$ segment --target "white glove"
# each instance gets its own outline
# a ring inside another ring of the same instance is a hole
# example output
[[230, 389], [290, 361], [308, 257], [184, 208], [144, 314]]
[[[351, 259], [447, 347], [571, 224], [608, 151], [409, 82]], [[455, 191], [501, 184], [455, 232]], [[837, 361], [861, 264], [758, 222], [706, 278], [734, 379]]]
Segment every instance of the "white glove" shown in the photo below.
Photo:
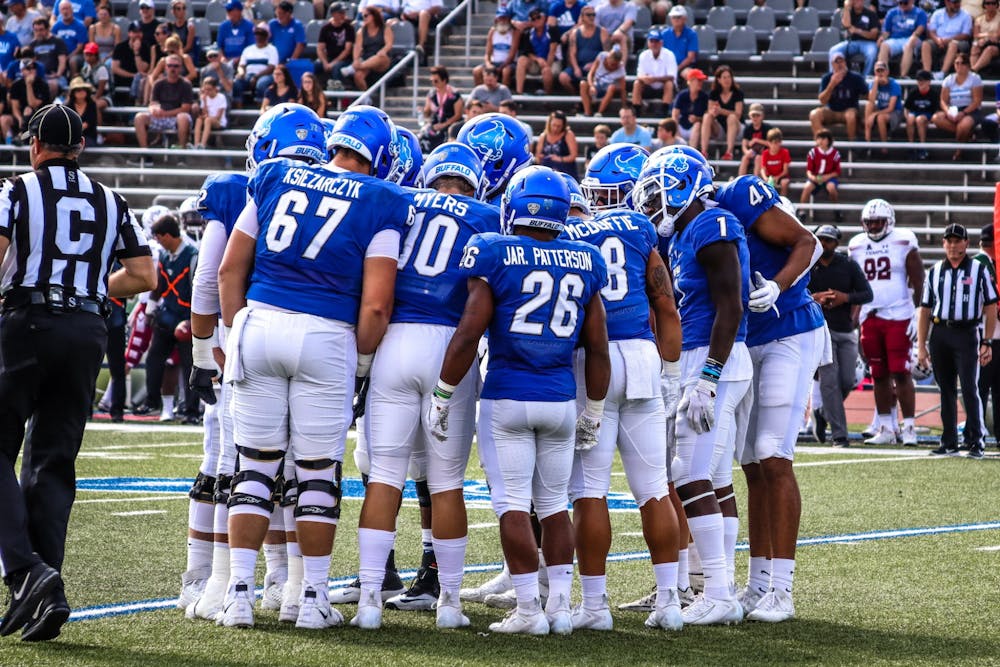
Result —
[[906, 334], [908, 338], [912, 343], [916, 342], [917, 336], [917, 331], [916, 318], [911, 318], [908, 325], [906, 330]]
[[764, 278], [759, 271], [755, 271], [752, 279], [752, 283], [754, 288], [749, 295], [749, 307], [751, 311], [761, 313], [765, 312], [773, 307], [777, 314], [776, 302], [780, 294], [780, 288], [776, 282]]
[[678, 405], [678, 415], [684, 415], [689, 425], [698, 435], [711, 430], [714, 426], [714, 413], [716, 394], [716, 384], [704, 378], [699, 378], [697, 382], [685, 388], [681, 399]]
[[588, 451], [598, 444], [604, 400], [593, 400], [588, 398], [585, 410], [578, 418], [576, 424], [576, 431], [575, 450], [580, 451]]
[[221, 370], [216, 362], [213, 350], [219, 346], [217, 335], [214, 330], [212, 335], [206, 338], [201, 338], [196, 336], [192, 336], [192, 356], [193, 366], [201, 369], [213, 371], [215, 376], [221, 375]]
[[681, 386], [679, 362], [673, 362], [663, 360], [662, 365], [660, 380], [661, 393], [664, 404], [666, 415], [668, 421], [672, 419], [676, 416], [680, 393]]
[[455, 387], [449, 385], [445, 386], [439, 381], [431, 396], [431, 403], [428, 414], [428, 423], [430, 430], [432, 436], [439, 441], [443, 442], [447, 439], [448, 433], [448, 419], [451, 397]]

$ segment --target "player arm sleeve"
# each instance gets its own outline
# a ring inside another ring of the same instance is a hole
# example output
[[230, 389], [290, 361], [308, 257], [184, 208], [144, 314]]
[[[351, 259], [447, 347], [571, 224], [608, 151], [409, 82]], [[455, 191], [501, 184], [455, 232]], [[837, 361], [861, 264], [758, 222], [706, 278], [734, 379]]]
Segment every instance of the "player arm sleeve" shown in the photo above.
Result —
[[201, 242], [199, 255], [200, 259], [194, 275], [191, 313], [203, 315], [211, 315], [219, 312], [220, 306], [218, 287], [218, 268], [225, 250], [227, 238], [223, 224], [217, 220], [208, 220], [205, 229]]
[[235, 228], [252, 238], [256, 239], [259, 232], [259, 221], [257, 215], [257, 204], [252, 200], [248, 200], [243, 210], [236, 221]]
[[399, 258], [400, 242], [401, 237], [399, 231], [395, 229], [383, 229], [375, 234], [368, 246], [366, 250], [366, 259], [376, 257], [384, 257], [396, 260]]

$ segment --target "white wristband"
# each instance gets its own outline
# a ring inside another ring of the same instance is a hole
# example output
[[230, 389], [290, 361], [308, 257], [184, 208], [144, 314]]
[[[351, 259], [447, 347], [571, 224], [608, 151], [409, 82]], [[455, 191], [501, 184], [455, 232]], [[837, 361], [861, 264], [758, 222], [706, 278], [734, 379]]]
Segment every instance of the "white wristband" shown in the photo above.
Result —
[[212, 369], [217, 367], [213, 353], [213, 349], [218, 346], [215, 331], [211, 336], [204, 338], [192, 336], [192, 358], [194, 366], [203, 369]]
[[586, 405], [584, 413], [587, 416], [594, 419], [600, 419], [603, 415], [605, 399], [594, 400], [588, 397], [586, 401]]
[[368, 354], [359, 354], [357, 361], [356, 377], [367, 377], [370, 371], [375, 353], [370, 353]]
[[678, 378], [680, 375], [680, 365], [679, 361], [674, 361], [662, 360], [661, 373], [663, 375], [670, 378]]

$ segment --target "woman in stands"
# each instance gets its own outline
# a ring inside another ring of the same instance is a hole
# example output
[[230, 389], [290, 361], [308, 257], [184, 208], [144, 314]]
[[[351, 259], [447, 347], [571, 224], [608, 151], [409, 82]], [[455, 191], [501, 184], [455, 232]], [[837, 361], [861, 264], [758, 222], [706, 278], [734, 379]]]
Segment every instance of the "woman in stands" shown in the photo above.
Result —
[[278, 104], [289, 102], [296, 102], [299, 98], [299, 90], [295, 85], [290, 73], [286, 65], [280, 64], [275, 67], [273, 74], [273, 82], [266, 91], [262, 102], [261, 111], [262, 113], [268, 110], [269, 108]]
[[307, 72], [302, 75], [299, 93], [298, 102], [310, 108], [314, 111], [322, 118], [326, 116], [327, 106], [327, 101], [322, 89], [315, 75], [311, 72]]
[[726, 150], [721, 159], [732, 160], [735, 146], [742, 129], [744, 106], [744, 94], [739, 85], [735, 82], [732, 68], [727, 65], [721, 65], [714, 71], [713, 84], [709, 96], [708, 108], [701, 125], [701, 153], [708, 157], [710, 141], [721, 139], [724, 133], [726, 140]]
[[100, 60], [110, 66], [111, 55], [115, 45], [122, 41], [121, 27], [112, 20], [112, 15], [108, 5], [103, 4], [96, 10], [97, 20], [89, 28], [88, 41], [98, 44]]
[[[955, 133], [955, 141], [965, 143], [971, 140], [975, 128], [982, 120], [983, 83], [979, 75], [971, 71], [969, 55], [961, 54], [954, 61], [955, 72], [946, 77], [942, 84], [940, 100], [940, 110], [932, 118], [933, 124], [945, 132]], [[952, 160], [959, 160], [963, 156], [960, 148], [953, 153]]]
[[380, 8], [369, 6], [361, 11], [362, 24], [357, 34], [354, 45], [354, 59], [352, 65], [342, 70], [343, 76], [353, 75], [354, 81], [358, 90], [368, 90], [368, 78], [370, 74], [380, 74], [388, 70], [391, 64], [390, 54], [394, 41], [392, 30], [387, 27]]
[[982, 5], [983, 13], [974, 19], [970, 56], [971, 70], [977, 72], [990, 65], [992, 61], [1000, 55], [1000, 13], [998, 7], [1000, 0], [984, 0]]
[[419, 136], [422, 150], [427, 154], [446, 140], [450, 128], [453, 124], [462, 122], [464, 111], [464, 102], [460, 92], [449, 84], [450, 77], [446, 68], [442, 66], [430, 67], [432, 89], [427, 96], [423, 110], [424, 122]]
[[88, 145], [97, 145], [98, 131], [98, 109], [93, 97], [94, 90], [93, 86], [81, 77], [76, 77], [71, 81], [68, 91], [68, 105], [79, 114], [83, 122], [83, 135]]
[[171, 15], [169, 20], [163, 24], [169, 29], [171, 34], [178, 37], [182, 45], [182, 49], [185, 54], [193, 54], [195, 43], [195, 28], [193, 19], [189, 19], [186, 14], [186, 10], [187, 6], [185, 0], [171, 0], [170, 5]]
[[578, 152], [577, 140], [573, 131], [569, 127], [565, 113], [557, 110], [550, 113], [546, 121], [545, 130], [536, 143], [534, 158], [536, 163], [570, 175], [575, 179], [578, 178], [576, 163]]
[[152, 54], [157, 59], [149, 61], [153, 64], [150, 75], [146, 80], [146, 104], [148, 104], [152, 89], [156, 82], [165, 76], [166, 56], [175, 55], [182, 60], [182, 70], [181, 75], [189, 80], [192, 84], [197, 80], [198, 72], [190, 55], [183, 52], [183, 44], [177, 36], [168, 34], [169, 28], [164, 23], [156, 28], [155, 33], [157, 44], [152, 47]]

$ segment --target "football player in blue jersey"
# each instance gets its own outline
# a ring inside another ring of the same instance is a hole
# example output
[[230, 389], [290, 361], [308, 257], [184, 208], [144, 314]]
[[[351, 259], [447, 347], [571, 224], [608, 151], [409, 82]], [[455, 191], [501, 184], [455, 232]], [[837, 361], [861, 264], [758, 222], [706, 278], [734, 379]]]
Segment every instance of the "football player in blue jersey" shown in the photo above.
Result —
[[253, 626], [254, 563], [268, 526], [275, 482], [287, 449], [294, 462], [297, 495], [294, 516], [304, 566], [296, 627], [318, 629], [340, 624], [343, 619], [329, 604], [327, 590], [332, 544], [339, 515], [341, 466], [356, 380], [368, 375], [375, 350], [390, 320], [401, 236], [413, 217], [408, 196], [397, 186], [383, 181], [391, 165], [390, 146], [395, 131], [383, 112], [370, 107], [354, 107], [337, 118], [334, 161], [325, 167], [326, 143], [319, 117], [301, 105], [278, 105], [282, 113], [258, 119], [248, 201], [229, 240], [218, 275], [223, 322], [230, 327], [224, 376], [232, 385], [238, 465], [229, 500], [230, 580], [219, 623], [225, 626]]
[[[504, 234], [479, 234], [468, 241], [461, 265], [467, 271], [469, 295], [462, 318], [445, 354], [429, 415], [432, 435], [443, 442], [451, 436], [450, 414], [454, 395], [475, 359], [480, 337], [489, 329], [491, 352], [482, 396], [478, 426], [479, 453], [490, 484], [493, 507], [500, 520], [501, 542], [516, 592], [517, 606], [504, 620], [489, 626], [494, 633], [567, 634], [573, 630], [569, 600], [573, 570], [573, 533], [566, 507], [574, 447], [585, 450], [596, 446], [610, 373], [605, 315], [600, 291], [607, 282], [607, 268], [598, 250], [589, 244], [556, 238], [564, 228], [570, 205], [570, 195], [560, 175], [549, 168], [534, 166], [515, 174], [504, 194], [501, 215]], [[548, 568], [549, 596], [544, 612], [539, 602], [537, 545], [528, 515], [532, 500], [543, 529], [542, 548]], [[577, 344], [585, 349], [586, 409], [577, 416], [573, 358]]]
[[657, 226], [664, 239], [673, 273], [682, 324], [681, 382], [683, 395], [678, 405], [676, 428], [676, 452], [672, 468], [673, 479], [687, 516], [688, 526], [699, 552], [704, 573], [704, 593], [682, 612], [684, 623], [698, 625], [739, 623], [744, 614], [730, 587], [724, 547], [724, 530], [720, 502], [735, 501], [730, 497], [719, 498], [714, 487], [724, 467], [730, 470], [735, 444], [735, 412], [751, 386], [752, 368], [746, 344], [746, 321], [743, 305], [748, 301], [749, 257], [743, 227], [728, 211], [706, 206], [713, 191], [712, 174], [706, 164], [683, 154], [662, 149], [651, 156], [633, 193], [635, 202]]
[[[666, 418], [660, 383], [662, 362], [678, 363], [681, 344], [680, 320], [674, 301], [669, 275], [657, 249], [657, 233], [646, 216], [626, 208], [605, 210], [593, 219], [577, 206], [571, 210], [582, 216], [569, 218], [562, 238], [584, 241], [598, 247], [608, 267], [609, 281], [601, 292], [606, 312], [611, 364], [611, 381], [605, 403], [600, 437], [596, 448], [576, 453], [570, 487], [583, 599], [572, 615], [574, 629], [611, 630], [612, 620], [606, 589], [606, 561], [611, 543], [611, 526], [606, 497], [610, 488], [612, 463], [616, 448], [620, 453], [627, 478], [640, 512], [644, 535], [652, 558], [657, 594], [655, 607], [645, 623], [649, 627], [678, 630], [683, 626], [677, 588], [678, 524], [674, 507], [668, 493]], [[587, 169], [593, 192], [607, 175], [610, 181], [604, 191], [611, 199], [622, 200], [622, 191], [613, 192], [618, 170], [611, 159]], [[583, 378], [578, 377], [578, 406], [586, 399]], [[656, 323], [656, 336], [650, 324], [650, 311]], [[579, 191], [574, 182], [570, 187], [572, 202], [574, 189]], [[626, 183], [630, 193], [635, 181]]]
[[500, 232], [499, 209], [474, 199], [482, 184], [482, 168], [478, 157], [467, 145], [452, 142], [441, 145], [429, 155], [420, 179], [429, 188], [411, 191], [415, 211], [414, 222], [404, 240], [396, 281], [393, 315], [374, 361], [366, 411], [366, 435], [370, 465], [369, 481], [361, 513], [359, 534], [361, 597], [353, 625], [372, 630], [381, 626], [382, 604], [378, 592], [383, 580], [385, 559], [394, 542], [396, 517], [411, 457], [426, 457], [427, 484], [431, 493], [433, 525], [440, 594], [437, 604], [437, 626], [444, 628], [464, 627], [470, 623], [462, 613], [458, 594], [462, 579], [467, 531], [462, 488], [474, 430], [478, 369], [471, 369], [457, 382], [452, 397], [448, 437], [443, 443], [429, 437], [426, 419], [446, 348], [460, 320], [468, 294], [467, 277], [460, 264], [466, 243], [476, 234]]
[[464, 124], [457, 135], [457, 141], [471, 147], [479, 156], [483, 165], [484, 178], [486, 183], [483, 189], [482, 198], [489, 203], [498, 205], [511, 178], [521, 169], [531, 164], [532, 156], [529, 146], [529, 138], [520, 122], [513, 118], [499, 113], [488, 113], [476, 117]]
[[586, 174], [580, 183], [580, 188], [589, 201], [593, 211], [611, 210], [625, 208], [630, 208], [630, 196], [641, 171], [650, 154], [646, 149], [634, 144], [618, 143], [606, 146], [598, 151], [589, 162]]
[[[747, 479], [750, 549], [749, 581], [739, 596], [748, 620], [779, 622], [794, 617], [792, 589], [801, 500], [792, 464], [801, 418], [806, 409], [816, 369], [830, 357], [830, 341], [822, 311], [808, 291], [808, 272], [822, 252], [822, 246], [811, 232], [799, 223], [790, 205], [784, 204], [775, 190], [755, 175], [737, 178], [715, 192], [715, 200], [738, 219], [746, 231], [755, 290], [750, 293], [747, 340], [754, 368], [753, 398], [746, 424], [746, 434], [737, 453]], [[738, 521], [733, 517], [726, 533], [734, 548]]]

